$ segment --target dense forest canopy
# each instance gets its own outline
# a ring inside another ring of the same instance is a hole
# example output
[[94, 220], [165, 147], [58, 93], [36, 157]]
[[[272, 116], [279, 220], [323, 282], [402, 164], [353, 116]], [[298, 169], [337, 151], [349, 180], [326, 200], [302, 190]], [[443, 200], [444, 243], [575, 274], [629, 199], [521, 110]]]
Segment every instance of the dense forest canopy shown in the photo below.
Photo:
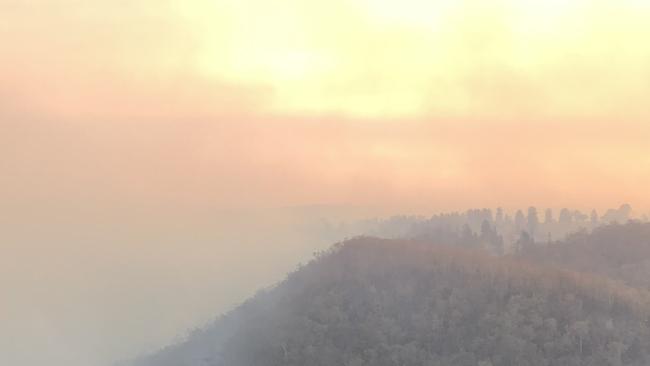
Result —
[[650, 225], [638, 222], [630, 222], [625, 225], [616, 224], [599, 227], [590, 233], [580, 232], [570, 235], [563, 241], [544, 243], [535, 243], [535, 245], [528, 245], [519, 253], [520, 257], [540, 264], [584, 272], [597, 274], [621, 281], [630, 286], [650, 290]]
[[452, 238], [441, 236], [442, 245], [433, 234], [419, 240], [360, 237], [337, 244], [288, 276], [286, 280], [274, 287], [263, 291], [206, 327], [192, 332], [186, 340], [135, 362], [137, 366], [210, 366], [334, 365], [357, 366], [367, 365], [508, 366], [649, 365], [650, 361], [650, 298], [643, 275], [650, 259], [650, 225], [632, 222], [624, 225], [613, 224], [569, 236], [566, 240], [540, 243], [524, 235], [518, 240], [519, 250], [514, 254], [497, 256], [477, 243], [496, 233], [485, 226], [481, 234], [467, 233]]

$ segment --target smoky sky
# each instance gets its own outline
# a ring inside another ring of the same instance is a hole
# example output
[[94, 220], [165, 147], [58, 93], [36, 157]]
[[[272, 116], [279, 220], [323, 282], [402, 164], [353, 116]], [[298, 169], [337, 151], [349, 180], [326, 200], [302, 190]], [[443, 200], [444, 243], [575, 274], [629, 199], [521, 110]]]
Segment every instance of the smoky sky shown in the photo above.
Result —
[[427, 213], [479, 207], [525, 208], [529, 206], [604, 210], [628, 202], [642, 213], [650, 209], [650, 144], [647, 104], [650, 51], [647, 4], [640, 1], [548, 1], [502, 0], [486, 5], [476, 1], [237, 1], [177, 0], [117, 2], [100, 0], [22, 1], [0, 0], [0, 243], [0, 290], [4, 294], [0, 314], [0, 364], [101, 365], [164, 345], [241, 301], [259, 288], [270, 285], [329, 242], [312, 229], [322, 216], [337, 219], [412, 212]]

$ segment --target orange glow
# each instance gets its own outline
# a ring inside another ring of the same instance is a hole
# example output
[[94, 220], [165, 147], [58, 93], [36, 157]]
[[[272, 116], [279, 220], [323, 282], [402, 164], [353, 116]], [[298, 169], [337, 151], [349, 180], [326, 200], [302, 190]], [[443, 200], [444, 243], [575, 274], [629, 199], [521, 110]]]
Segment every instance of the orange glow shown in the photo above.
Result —
[[0, 29], [4, 53], [0, 70], [2, 170], [9, 179], [0, 194], [15, 201], [70, 194], [80, 189], [90, 196], [177, 202], [207, 202], [216, 206], [258, 206], [323, 203], [460, 208], [470, 205], [528, 205], [531, 201], [583, 207], [610, 207], [627, 200], [650, 208], [650, 198], [643, 192], [650, 182], [647, 113], [650, 48], [648, 44], [650, 7], [639, 1], [546, 1], [500, 0], [489, 5], [476, 1], [274, 1], [142, 1], [126, 6], [107, 1], [9, 2]]

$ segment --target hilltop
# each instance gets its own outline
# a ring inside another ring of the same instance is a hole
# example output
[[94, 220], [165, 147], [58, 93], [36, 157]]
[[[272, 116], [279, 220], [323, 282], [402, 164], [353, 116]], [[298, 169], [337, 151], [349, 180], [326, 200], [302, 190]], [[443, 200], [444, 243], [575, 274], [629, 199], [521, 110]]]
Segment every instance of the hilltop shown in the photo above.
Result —
[[384, 239], [360, 237], [336, 245], [290, 275], [274, 288], [263, 291], [207, 326], [192, 333], [186, 340], [136, 362], [136, 366], [188, 366], [211, 365], [243, 366], [308, 365], [384, 366], [392, 365], [481, 366], [650, 365], [650, 311], [647, 292], [594, 275], [536, 265], [511, 257], [494, 257], [480, 251], [432, 244], [426, 241]]

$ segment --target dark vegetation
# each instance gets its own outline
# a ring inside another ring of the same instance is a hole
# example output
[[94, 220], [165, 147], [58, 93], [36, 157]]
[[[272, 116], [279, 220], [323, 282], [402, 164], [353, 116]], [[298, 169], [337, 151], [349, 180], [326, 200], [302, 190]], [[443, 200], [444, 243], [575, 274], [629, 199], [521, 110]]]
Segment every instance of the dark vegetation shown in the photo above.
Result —
[[614, 224], [571, 235], [566, 240], [540, 243], [523, 234], [517, 242], [518, 250], [510, 255], [497, 256], [476, 243], [491, 237], [487, 227], [479, 234], [464, 232], [436, 241], [432, 234], [421, 240], [394, 240], [360, 237], [336, 245], [290, 275], [274, 288], [263, 291], [203, 329], [195, 331], [184, 341], [136, 362], [137, 366], [273, 366], [277, 365], [350, 366], [372, 365], [431, 366], [584, 366], [650, 365], [650, 303], [648, 294], [650, 249], [650, 224], [631, 223], [624, 225]]

